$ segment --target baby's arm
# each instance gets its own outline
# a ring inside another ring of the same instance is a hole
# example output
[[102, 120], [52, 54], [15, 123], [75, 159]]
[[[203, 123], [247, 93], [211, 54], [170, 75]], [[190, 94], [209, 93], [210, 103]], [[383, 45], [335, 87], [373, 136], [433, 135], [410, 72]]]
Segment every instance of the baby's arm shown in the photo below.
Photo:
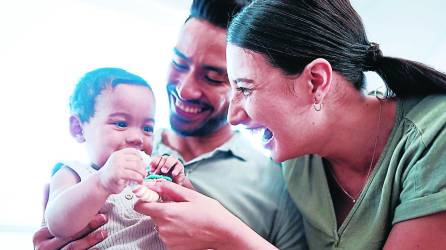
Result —
[[163, 156], [158, 156], [152, 157], [152, 160], [150, 164], [152, 174], [153, 173], [159, 173], [171, 176], [174, 183], [176, 183], [190, 189], [194, 189], [192, 184], [185, 174], [184, 165], [177, 159], [174, 157], [165, 155]]
[[70, 169], [64, 167], [57, 172], [52, 178], [50, 186], [50, 196], [48, 205], [45, 214], [48, 228], [52, 235], [63, 238], [73, 236], [87, 226], [89, 222], [100, 209], [105, 202], [109, 194], [99, 183], [99, 177], [98, 172], [92, 175], [84, 181], [80, 182], [79, 177]]
[[146, 174], [144, 165], [138, 151], [135, 149], [127, 148], [114, 152], [101, 169], [81, 182], [79, 182], [79, 178], [70, 170], [66, 168], [60, 170], [52, 179], [50, 189], [50, 199], [46, 213], [48, 227], [51, 233], [58, 237], [69, 237], [74, 235], [86, 227], [95, 214], [97, 214], [109, 195], [119, 193], [128, 185], [129, 181], [138, 183], [142, 183], [143, 179]]

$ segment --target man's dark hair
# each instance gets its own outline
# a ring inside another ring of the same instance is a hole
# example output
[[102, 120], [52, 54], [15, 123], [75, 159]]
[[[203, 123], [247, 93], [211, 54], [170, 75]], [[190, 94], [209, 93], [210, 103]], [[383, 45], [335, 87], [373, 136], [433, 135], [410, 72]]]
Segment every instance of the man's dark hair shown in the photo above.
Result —
[[190, 14], [186, 22], [191, 18], [196, 18], [201, 20], [205, 20], [214, 25], [222, 28], [227, 29], [230, 22], [235, 14], [236, 14], [246, 5], [251, 1], [245, 0], [194, 0], [191, 6], [190, 10]]

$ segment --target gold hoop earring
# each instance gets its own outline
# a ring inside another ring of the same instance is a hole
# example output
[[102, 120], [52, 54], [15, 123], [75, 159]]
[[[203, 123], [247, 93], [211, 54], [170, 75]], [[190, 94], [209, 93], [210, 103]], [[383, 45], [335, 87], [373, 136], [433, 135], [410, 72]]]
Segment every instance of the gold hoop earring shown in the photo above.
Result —
[[322, 107], [322, 102], [318, 103], [316, 103], [316, 99], [314, 103], [313, 102], [313, 107], [316, 112], [321, 111]]

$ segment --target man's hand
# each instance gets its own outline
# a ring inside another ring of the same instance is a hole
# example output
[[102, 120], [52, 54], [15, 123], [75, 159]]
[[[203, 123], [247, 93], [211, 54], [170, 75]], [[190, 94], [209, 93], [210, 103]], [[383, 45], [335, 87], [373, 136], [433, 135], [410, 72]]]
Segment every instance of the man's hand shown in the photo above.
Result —
[[104, 230], [100, 230], [93, 232], [95, 230], [106, 223], [107, 219], [105, 215], [101, 214], [97, 214], [92, 220], [86, 228], [78, 235], [72, 238], [68, 238], [64, 239], [55, 237], [51, 235], [47, 227], [43, 227], [36, 232], [33, 236], [34, 249], [39, 250], [55, 250], [63, 248], [64, 249], [86, 249], [92, 247], [98, 243], [104, 240], [107, 236], [107, 232]]

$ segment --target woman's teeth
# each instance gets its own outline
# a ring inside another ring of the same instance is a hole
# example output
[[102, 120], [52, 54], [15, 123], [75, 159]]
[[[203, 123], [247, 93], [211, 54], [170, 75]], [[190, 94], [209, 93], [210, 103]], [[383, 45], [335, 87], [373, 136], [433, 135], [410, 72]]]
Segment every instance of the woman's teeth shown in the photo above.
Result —
[[269, 129], [265, 128], [263, 135], [263, 141], [267, 142], [268, 141], [273, 137], [273, 134]]

